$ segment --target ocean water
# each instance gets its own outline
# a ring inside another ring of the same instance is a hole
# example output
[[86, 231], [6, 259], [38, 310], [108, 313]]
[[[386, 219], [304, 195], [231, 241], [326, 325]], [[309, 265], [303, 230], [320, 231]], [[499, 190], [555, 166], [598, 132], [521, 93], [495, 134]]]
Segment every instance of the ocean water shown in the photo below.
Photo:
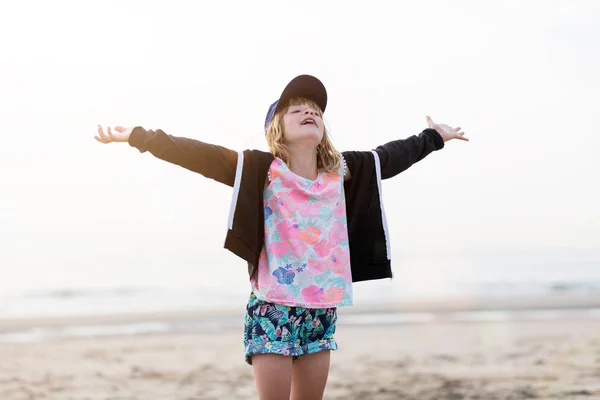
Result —
[[[46, 275], [33, 280], [31, 270], [15, 271], [5, 275], [0, 284], [0, 318], [42, 317], [113, 314], [160, 311], [203, 309], [243, 309], [249, 293], [249, 286], [244, 266], [234, 261], [235, 265], [223, 266], [219, 275], [204, 279], [207, 272], [196, 269], [178, 269], [172, 265], [155, 265], [143, 270], [116, 265], [104, 269], [102, 274], [81, 269], [78, 274], [72, 269], [61, 271], [61, 266], [52, 266], [53, 281]], [[563, 253], [550, 251], [545, 253], [518, 252], [507, 255], [472, 254], [399, 256], [394, 259], [394, 278], [376, 281], [361, 282], [354, 285], [355, 304], [414, 300], [529, 296], [554, 293], [600, 293], [600, 252]]]
[[[43, 275], [39, 270], [14, 270], [0, 282], [0, 342], [27, 342], [68, 338], [189, 332], [218, 332], [223, 329], [241, 329], [242, 317], [249, 292], [245, 268], [237, 261], [212, 270], [195, 266], [160, 265], [146, 265], [144, 269], [112, 264], [101, 271], [53, 267], [50, 274]], [[600, 294], [600, 252], [569, 253], [551, 252], [543, 253], [518, 252], [510, 255], [469, 254], [396, 256], [394, 264], [394, 279], [379, 280], [354, 284], [355, 305], [362, 305], [402, 301], [503, 298], [556, 294]], [[543, 310], [496, 310], [436, 313], [424, 312], [400, 313], [347, 313], [340, 320], [340, 325], [429, 323], [441, 320], [498, 322], [514, 320], [543, 320], [575, 317], [600, 319], [600, 308], [568, 310], [551, 307]], [[167, 320], [78, 325], [78, 320], [59, 326], [31, 326], [19, 329], [2, 328], [2, 319], [46, 317], [94, 316], [148, 312], [160, 312], [216, 309], [235, 310], [218, 318]], [[218, 271], [207, 279], [209, 271]]]

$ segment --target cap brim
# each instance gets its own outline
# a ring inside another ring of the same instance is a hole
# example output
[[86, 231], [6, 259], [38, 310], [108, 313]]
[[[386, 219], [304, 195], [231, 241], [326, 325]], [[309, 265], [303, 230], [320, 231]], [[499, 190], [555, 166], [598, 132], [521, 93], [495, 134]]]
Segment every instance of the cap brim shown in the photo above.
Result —
[[280, 108], [286, 106], [290, 99], [298, 97], [306, 98], [306, 99], [314, 101], [320, 108], [323, 113], [325, 111], [327, 103], [327, 93], [325, 87], [321, 81], [315, 77], [310, 75], [300, 75], [291, 80], [284, 89], [279, 99], [275, 112], [279, 111]]

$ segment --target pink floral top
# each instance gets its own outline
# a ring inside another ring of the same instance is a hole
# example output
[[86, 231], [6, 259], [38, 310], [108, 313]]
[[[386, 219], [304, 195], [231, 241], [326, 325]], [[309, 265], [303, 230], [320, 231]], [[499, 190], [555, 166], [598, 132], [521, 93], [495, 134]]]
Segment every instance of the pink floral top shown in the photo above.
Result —
[[313, 181], [299, 176], [292, 172], [281, 159], [275, 158], [270, 167], [269, 174], [270, 182], [264, 193], [265, 244], [260, 255], [257, 278], [251, 280], [253, 292], [259, 299], [283, 305], [313, 308], [325, 308], [352, 305], [352, 285], [343, 180], [344, 166], [336, 173], [319, 172], [317, 179]]

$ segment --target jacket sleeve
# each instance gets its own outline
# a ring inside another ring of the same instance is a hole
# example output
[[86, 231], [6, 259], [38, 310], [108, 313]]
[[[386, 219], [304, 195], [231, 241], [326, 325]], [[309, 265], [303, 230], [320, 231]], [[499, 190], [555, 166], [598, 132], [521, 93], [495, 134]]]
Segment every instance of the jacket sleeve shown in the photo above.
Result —
[[435, 130], [428, 128], [418, 135], [414, 135], [407, 138], [389, 142], [376, 148], [378, 154], [380, 159], [382, 179], [387, 179], [393, 177], [407, 169], [415, 163], [421, 160], [434, 151], [444, 148], [444, 142], [440, 134]]
[[160, 159], [182, 167], [232, 187], [234, 183], [237, 161], [237, 152], [223, 147], [192, 139], [168, 135], [162, 130], [146, 130], [141, 127], [135, 127], [130, 135], [129, 144], [138, 149], [141, 153], [148, 152]]

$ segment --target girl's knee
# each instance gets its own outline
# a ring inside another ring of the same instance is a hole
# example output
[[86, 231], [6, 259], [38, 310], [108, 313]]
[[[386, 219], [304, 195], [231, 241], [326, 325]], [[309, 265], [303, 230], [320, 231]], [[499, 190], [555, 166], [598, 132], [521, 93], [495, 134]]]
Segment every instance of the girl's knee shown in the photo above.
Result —
[[275, 354], [256, 354], [251, 356], [253, 369], [255, 377], [256, 385], [260, 400], [270, 399], [289, 399], [291, 390], [292, 372], [292, 357]]

